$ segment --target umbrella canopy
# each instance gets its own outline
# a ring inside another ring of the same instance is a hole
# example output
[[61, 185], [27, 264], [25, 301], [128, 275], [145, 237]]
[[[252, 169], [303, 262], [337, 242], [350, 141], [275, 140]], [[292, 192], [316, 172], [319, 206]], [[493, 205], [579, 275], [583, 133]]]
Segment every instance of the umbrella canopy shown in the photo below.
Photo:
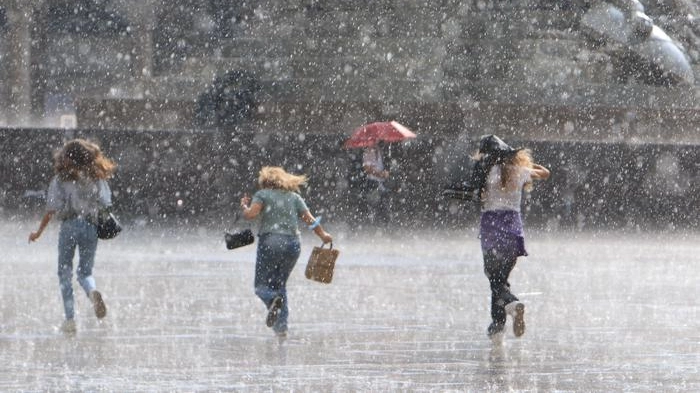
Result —
[[401, 141], [408, 139], [415, 138], [417, 135], [404, 126], [395, 121], [388, 122], [378, 122], [370, 123], [356, 129], [348, 140], [345, 141], [344, 148], [361, 148], [373, 146], [380, 141], [391, 143]]

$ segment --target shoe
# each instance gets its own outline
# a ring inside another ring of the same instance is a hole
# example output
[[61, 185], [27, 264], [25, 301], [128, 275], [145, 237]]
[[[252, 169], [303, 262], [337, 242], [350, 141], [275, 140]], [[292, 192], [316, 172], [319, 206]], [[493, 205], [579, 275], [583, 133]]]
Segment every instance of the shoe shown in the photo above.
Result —
[[106, 316], [107, 309], [106, 311], [106, 306], [103, 300], [100, 292], [96, 290], [91, 291], [89, 296], [91, 301], [92, 301], [96, 317], [100, 320]]
[[504, 329], [504, 324], [500, 323], [492, 322], [489, 326], [487, 330], [487, 335], [495, 345], [502, 345], [504, 341], [505, 334]]
[[505, 308], [507, 314], [513, 317], [513, 332], [516, 337], [519, 337], [523, 335], [525, 331], [524, 312], [525, 305], [517, 300], [506, 305]]
[[279, 339], [283, 339], [287, 338], [287, 330], [282, 330], [284, 331], [276, 331], [275, 334]]
[[276, 322], [278, 317], [279, 311], [282, 307], [283, 301], [282, 297], [276, 296], [272, 301], [268, 313], [266, 320], [266, 325], [271, 328]]
[[72, 319], [66, 319], [62, 324], [60, 328], [60, 330], [64, 333], [69, 334], [73, 334], [77, 332], [76, 324], [74, 320]]

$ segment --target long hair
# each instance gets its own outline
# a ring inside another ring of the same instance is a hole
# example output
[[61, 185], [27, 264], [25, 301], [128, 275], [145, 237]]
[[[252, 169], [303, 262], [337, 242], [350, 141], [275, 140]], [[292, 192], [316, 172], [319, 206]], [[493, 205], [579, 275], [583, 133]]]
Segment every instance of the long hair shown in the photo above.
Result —
[[[533, 162], [531, 150], [527, 149], [520, 149], [510, 159], [500, 164], [501, 174], [501, 187], [506, 188], [512, 175], [515, 171], [516, 167], [521, 167], [532, 168]], [[529, 182], [525, 186], [526, 191], [530, 189], [533, 183]]]
[[265, 166], [260, 170], [258, 182], [260, 187], [264, 189], [275, 189], [298, 192], [301, 186], [307, 184], [307, 176], [303, 175], [296, 175], [288, 173], [281, 167]]
[[110, 159], [104, 156], [100, 148], [97, 144], [87, 140], [78, 138], [66, 142], [62, 148], [54, 154], [54, 170], [61, 180], [77, 180], [82, 176], [92, 179], [106, 179], [112, 176], [116, 168], [116, 164]]

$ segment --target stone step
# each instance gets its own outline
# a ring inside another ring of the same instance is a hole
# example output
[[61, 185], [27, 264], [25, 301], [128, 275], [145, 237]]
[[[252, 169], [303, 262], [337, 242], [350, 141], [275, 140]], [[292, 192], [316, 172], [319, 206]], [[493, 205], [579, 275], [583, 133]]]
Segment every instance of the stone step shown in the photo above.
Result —
[[[215, 62], [220, 58], [255, 58], [259, 57], [268, 59], [289, 58], [306, 58], [315, 59], [358, 57], [356, 58], [368, 57], [372, 58], [385, 57], [390, 54], [392, 58], [407, 58], [414, 57], [418, 54], [429, 56], [437, 48], [441, 48], [456, 41], [432, 37], [383, 38], [351, 39], [328, 36], [329, 37], [309, 38], [296, 37], [292, 38], [279, 38], [268, 41], [260, 39], [242, 38], [223, 42], [220, 48], [220, 55], [213, 58]], [[211, 60], [213, 56], [200, 56], [201, 58]]]
[[341, 102], [345, 101], [354, 102], [384, 102], [388, 103], [397, 102], [437, 102], [441, 100], [441, 92], [438, 85], [426, 85], [422, 80], [394, 80], [384, 78], [380, 79], [367, 79], [360, 81], [341, 80], [335, 81], [320, 81], [316, 79], [295, 79], [276, 81], [263, 81], [261, 95], [265, 101], [292, 101], [296, 100], [318, 102]]
[[[605, 64], [593, 62], [584, 67], [577, 61], [558, 58], [543, 58], [543, 63], [559, 62], [560, 74], [532, 71], [548, 69], [540, 64], [517, 62], [510, 63], [500, 79], [468, 78], [469, 73], [480, 73], [487, 64], [472, 64], [472, 71], [458, 64], [443, 70], [448, 75], [461, 75], [461, 78], [448, 78], [431, 83], [423, 79], [391, 79], [386, 77], [357, 79], [353, 78], [341, 79], [294, 78], [261, 80], [257, 101], [274, 102], [304, 101], [309, 102], [428, 102], [455, 102], [467, 97], [476, 101], [495, 102], [505, 102], [511, 100], [516, 104], [534, 103], [552, 105], [590, 105], [601, 106], [655, 108], [667, 107], [693, 109], [700, 107], [700, 87], [657, 87], [638, 84], [618, 85], [614, 88]], [[155, 79], [149, 88], [152, 97], [167, 97], [173, 100], [194, 102], [200, 94], [207, 89], [212, 80], [173, 77]], [[600, 83], [593, 83], [597, 77]]]
[[438, 83], [442, 76], [442, 68], [440, 63], [419, 62], [420, 58], [393, 62], [382, 60], [358, 62], [347, 59], [292, 60], [268, 61], [259, 60], [263, 63], [254, 64], [243, 59], [230, 59], [214, 62], [207, 62], [203, 59], [190, 59], [182, 75], [198, 75], [192, 71], [198, 68], [201, 78], [191, 79], [187, 78], [180, 88], [171, 89], [169, 85], [183, 80], [176, 76], [158, 78], [152, 85], [152, 92], [169, 92], [176, 97], [188, 99], [194, 98], [207, 88], [216, 75], [220, 75], [229, 70], [244, 70], [252, 72], [262, 84], [266, 85], [270, 94], [285, 96], [305, 93], [314, 95], [318, 85], [327, 90], [318, 95], [338, 95], [335, 91], [342, 90], [344, 94], [354, 95], [356, 85], [372, 85], [368, 88], [361, 88], [358, 92], [373, 91], [380, 91], [391, 88], [399, 88], [403, 93], [408, 93], [406, 86], [417, 92], [408, 94], [413, 97], [421, 90], [430, 90], [430, 85]]
[[[395, 119], [427, 138], [440, 135], [454, 135], [469, 130], [474, 133], [497, 129], [500, 135], [515, 138], [526, 134], [530, 139], [563, 140], [628, 140], [683, 143], [696, 143], [695, 131], [700, 124], [700, 106], [679, 107], [671, 100], [642, 108], [635, 102], [625, 102], [618, 97], [609, 97], [604, 86], [592, 91], [590, 85], [565, 88], [544, 89], [539, 86], [473, 83], [469, 86], [462, 86], [462, 92], [471, 96], [466, 100], [462, 97], [435, 103], [402, 101], [388, 103], [380, 101], [314, 101], [310, 95], [291, 101], [260, 100], [258, 109], [249, 120], [240, 123], [234, 128], [262, 134], [269, 133], [297, 134], [342, 133], [346, 135], [363, 123]], [[197, 130], [188, 114], [192, 114], [195, 106], [192, 102], [141, 100], [93, 100], [93, 102], [81, 101], [78, 106], [79, 128], [162, 130]], [[508, 95], [509, 91], [528, 92], [539, 99]], [[645, 98], [643, 94], [628, 87], [624, 94]], [[686, 96], [698, 93], [694, 91], [675, 91], [676, 96]], [[651, 92], [649, 97], [658, 98], [658, 92]]]
[[623, 85], [619, 84], [613, 89], [610, 84], [600, 84], [567, 82], [566, 84], [547, 84], [527, 83], [527, 81], [466, 81], [454, 82], [449, 88], [452, 94], [445, 93], [448, 102], [453, 101], [459, 101], [459, 95], [464, 96], [476, 102], [493, 103], [510, 103], [514, 105], [538, 105], [576, 107], [586, 108], [590, 107], [635, 108], [639, 110], [664, 110], [669, 109], [689, 111], [700, 111], [700, 88], [694, 87], [657, 87], [638, 84]]
[[192, 101], [161, 100], [157, 99], [149, 100], [123, 99], [94, 99], [85, 98], [77, 100], [76, 114], [79, 128], [164, 130], [173, 129], [186, 129], [191, 127], [195, 107]]
[[577, 23], [578, 16], [575, 12], [566, 11], [529, 10], [506, 13], [494, 13], [490, 11], [483, 11], [471, 13], [468, 17], [461, 20], [464, 36], [471, 40], [492, 39], [499, 39], [503, 42], [503, 38], [518, 39], [538, 36], [543, 31], [551, 30], [560, 31], [571, 31]]
[[[442, 40], [432, 39], [392, 40], [376, 40], [369, 44], [352, 44], [342, 47], [340, 39], [334, 39], [338, 46], [327, 43], [316, 51], [304, 51], [302, 55], [292, 56], [300, 51], [282, 43], [264, 49], [261, 41], [255, 47], [261, 52], [252, 55], [255, 69], [262, 69], [257, 73], [266, 79], [276, 78], [274, 69], [288, 69], [284, 76], [333, 77], [339, 74], [347, 73], [360, 78], [379, 73], [386, 74], [388, 78], [395, 78], [406, 72], [409, 65], [416, 62], [416, 53], [420, 53], [424, 63], [431, 67], [443, 64], [443, 68], [452, 68], [461, 62], [469, 63], [468, 57], [489, 59], [502, 57], [506, 55], [515, 56], [519, 59], [537, 57], [557, 58], [574, 58], [581, 50], [580, 42], [555, 39], [525, 39], [518, 41], [517, 46], [511, 54], [505, 53], [501, 41], [481, 41], [482, 46], [473, 46], [463, 41], [454, 41], [448, 46]], [[219, 70], [239, 68], [246, 63], [250, 66], [250, 57], [246, 55], [244, 45], [235, 46], [237, 53], [228, 50], [224, 53], [230, 55], [237, 54], [241, 57], [203, 58], [192, 58], [187, 60], [185, 71], [189, 73], [197, 70], [201, 71], [215, 68]]]
[[204, 75], [192, 74], [187, 74], [188, 76], [177, 75], [154, 77], [145, 82], [144, 89], [146, 98], [158, 98], [162, 100], [168, 99], [178, 101], [194, 101], [200, 94], [206, 90], [214, 77], [204, 77]]
[[[340, 131], [349, 133], [362, 124], [373, 121], [398, 120], [408, 125], [424, 128], [424, 131], [447, 132], [462, 122], [460, 111], [454, 109], [454, 104], [415, 102], [396, 102], [392, 103], [366, 100], [358, 102], [348, 101], [317, 101], [302, 99], [289, 101], [271, 100], [258, 102], [257, 109], [247, 121], [243, 121], [235, 128], [264, 132], [277, 132], [336, 133]], [[188, 101], [172, 101], [116, 99], [80, 99], [77, 104], [78, 128], [112, 129], [169, 130], [198, 129], [194, 122], [195, 103]]]
[[[221, 51], [223, 56], [285, 54], [290, 50], [319, 51], [324, 54], [332, 54], [337, 47], [351, 45], [355, 42], [362, 46], [373, 45], [375, 40], [407, 39], [407, 45], [424, 40], [445, 39], [462, 36], [472, 40], [508, 37], [515, 39], [530, 37], [540, 34], [540, 30], [552, 30], [569, 31], [575, 22], [575, 14], [549, 11], [529, 11], [526, 18], [510, 15], [495, 16], [489, 12], [478, 12], [463, 18], [445, 13], [444, 9], [429, 8], [421, 11], [420, 18], [415, 17], [416, 9], [401, 9], [383, 13], [374, 8], [342, 11], [331, 11], [315, 14], [302, 13], [296, 10], [257, 20], [251, 20], [236, 26], [236, 33], [232, 38], [213, 41], [208, 31], [183, 31], [187, 45], [185, 49], [187, 57], [212, 55]], [[270, 43], [269, 49], [260, 43]], [[341, 40], [344, 45], [333, 45]], [[323, 44], [330, 38], [328, 45]]]

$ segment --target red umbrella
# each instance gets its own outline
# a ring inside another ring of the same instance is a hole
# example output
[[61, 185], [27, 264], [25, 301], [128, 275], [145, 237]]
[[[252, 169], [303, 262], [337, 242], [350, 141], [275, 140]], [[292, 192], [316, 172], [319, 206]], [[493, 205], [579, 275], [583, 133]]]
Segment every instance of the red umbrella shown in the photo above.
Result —
[[395, 121], [388, 122], [378, 122], [370, 123], [356, 129], [348, 140], [344, 144], [344, 148], [362, 148], [376, 145], [379, 141], [388, 142], [397, 142], [416, 137], [417, 135], [404, 126]]

